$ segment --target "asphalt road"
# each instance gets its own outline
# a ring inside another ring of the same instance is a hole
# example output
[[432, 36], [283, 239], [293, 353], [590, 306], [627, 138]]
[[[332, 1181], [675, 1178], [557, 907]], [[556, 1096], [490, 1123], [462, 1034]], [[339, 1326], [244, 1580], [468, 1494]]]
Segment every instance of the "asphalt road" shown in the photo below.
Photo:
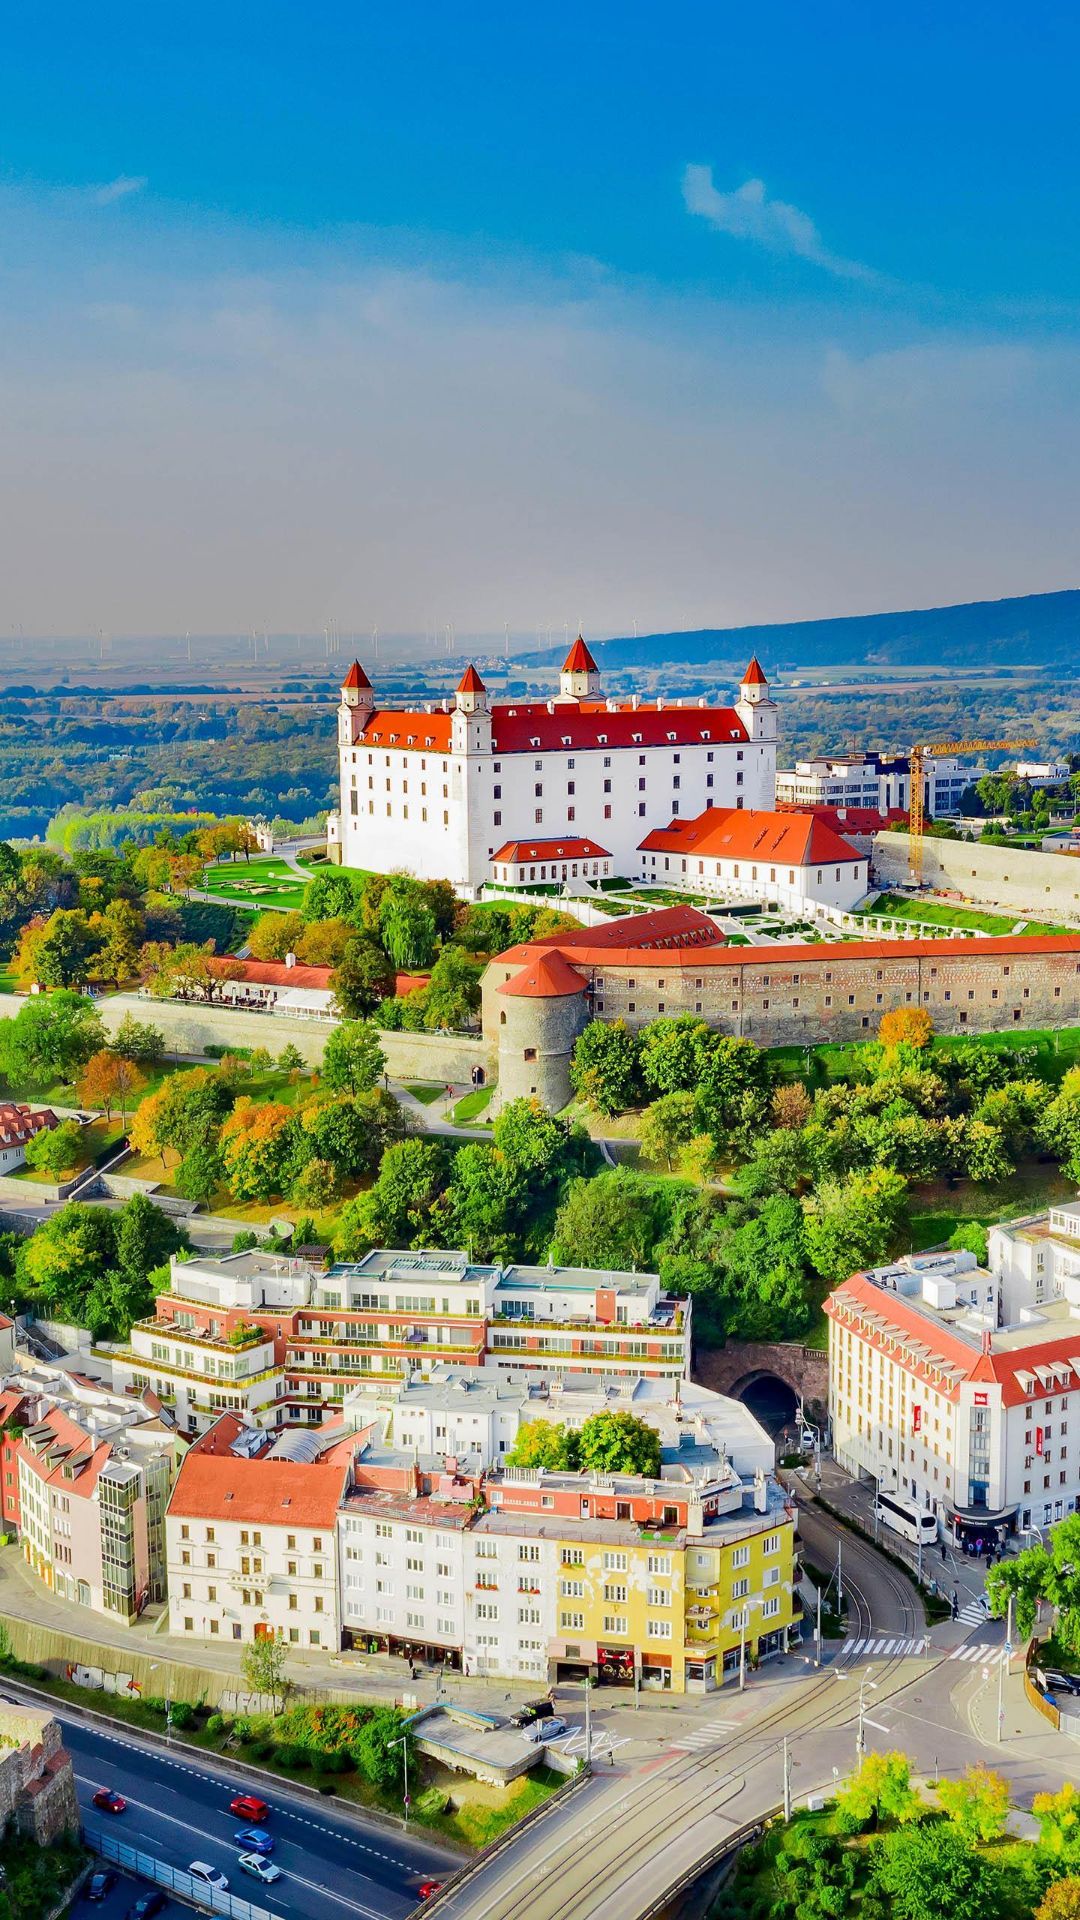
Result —
[[[273, 1861], [282, 1868], [282, 1880], [266, 1887], [238, 1868], [234, 1833], [246, 1823], [227, 1811], [234, 1791], [258, 1791], [244, 1779], [231, 1784], [227, 1777], [201, 1765], [186, 1752], [172, 1756], [120, 1735], [91, 1729], [62, 1715], [65, 1743], [72, 1756], [81, 1811], [87, 1833], [103, 1831], [183, 1870], [198, 1858], [224, 1871], [233, 1893], [275, 1913], [312, 1920], [399, 1920], [416, 1906], [421, 1881], [442, 1878], [460, 1864], [424, 1835], [400, 1835], [389, 1828], [342, 1814], [331, 1801], [291, 1794], [276, 1782], [263, 1794], [272, 1810], [267, 1824], [275, 1839]], [[126, 1813], [110, 1816], [91, 1807], [92, 1794], [100, 1786], [112, 1787], [129, 1801]]]

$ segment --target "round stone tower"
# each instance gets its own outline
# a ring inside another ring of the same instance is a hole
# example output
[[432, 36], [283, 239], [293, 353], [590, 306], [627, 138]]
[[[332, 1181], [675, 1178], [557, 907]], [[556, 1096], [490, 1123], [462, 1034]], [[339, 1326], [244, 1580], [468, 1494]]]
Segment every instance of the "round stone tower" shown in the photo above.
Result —
[[537, 1098], [549, 1111], [558, 1112], [571, 1098], [569, 1069], [574, 1043], [588, 1021], [584, 979], [556, 949], [535, 953], [516, 974], [495, 990], [494, 1003], [498, 1010], [498, 1084], [495, 1100], [496, 1110], [520, 1096]]

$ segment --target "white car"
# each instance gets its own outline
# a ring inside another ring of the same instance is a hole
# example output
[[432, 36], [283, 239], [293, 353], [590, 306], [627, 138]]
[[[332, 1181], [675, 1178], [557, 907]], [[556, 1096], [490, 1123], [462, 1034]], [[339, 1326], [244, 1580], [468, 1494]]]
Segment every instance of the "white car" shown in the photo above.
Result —
[[206, 1862], [196, 1860], [190, 1863], [188, 1873], [192, 1880], [205, 1886], [221, 1892], [228, 1891], [228, 1880], [224, 1874]]
[[259, 1853], [249, 1852], [238, 1855], [238, 1864], [241, 1869], [265, 1884], [271, 1884], [282, 1878], [282, 1869]]

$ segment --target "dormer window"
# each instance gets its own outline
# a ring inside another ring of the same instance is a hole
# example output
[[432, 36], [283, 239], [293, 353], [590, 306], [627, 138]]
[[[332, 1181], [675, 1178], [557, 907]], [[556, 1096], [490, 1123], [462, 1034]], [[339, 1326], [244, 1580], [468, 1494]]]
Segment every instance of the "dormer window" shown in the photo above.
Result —
[[598, 735], [598, 743], [603, 746], [608, 745], [608, 737], [605, 733]]
[[709, 741], [711, 738], [711, 732], [708, 730], [703, 730], [700, 737], [704, 741]]
[[632, 734], [632, 742], [636, 744], [641, 744], [642, 740], [642, 736], [639, 732]]
[[533, 748], [539, 748], [541, 743], [539, 736], [531, 737], [530, 743]]
[[677, 737], [674, 732], [669, 732], [667, 735], [667, 739], [669, 743], [674, 743]]
[[561, 736], [561, 744], [565, 747], [569, 747], [571, 744], [571, 736]]

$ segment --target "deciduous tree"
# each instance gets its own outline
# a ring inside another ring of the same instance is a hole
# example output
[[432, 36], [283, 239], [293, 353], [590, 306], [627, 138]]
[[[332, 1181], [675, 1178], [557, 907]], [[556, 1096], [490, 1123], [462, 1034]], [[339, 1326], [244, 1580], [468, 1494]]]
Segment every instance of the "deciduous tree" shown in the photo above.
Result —
[[326, 1085], [334, 1090], [346, 1090], [355, 1094], [372, 1089], [383, 1074], [386, 1062], [379, 1041], [377, 1029], [368, 1021], [342, 1022], [329, 1036], [323, 1054], [322, 1077]]
[[78, 1083], [79, 1099], [85, 1107], [103, 1109], [109, 1117], [115, 1108], [126, 1122], [128, 1113], [146, 1084], [146, 1077], [132, 1059], [105, 1047], [92, 1055], [82, 1070]]

